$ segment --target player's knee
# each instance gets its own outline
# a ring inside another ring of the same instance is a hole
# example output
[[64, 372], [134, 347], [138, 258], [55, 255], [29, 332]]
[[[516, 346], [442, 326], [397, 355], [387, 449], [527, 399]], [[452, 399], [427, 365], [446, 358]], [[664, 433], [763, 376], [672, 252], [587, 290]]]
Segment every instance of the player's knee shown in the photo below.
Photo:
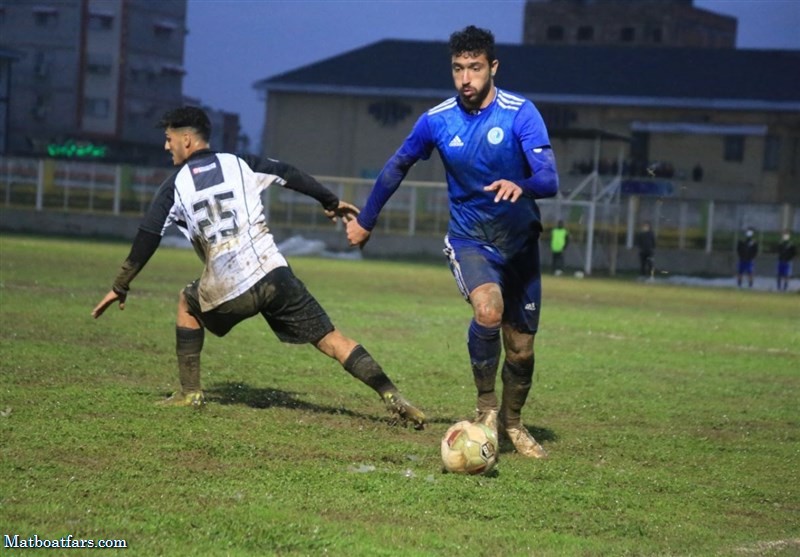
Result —
[[532, 350], [512, 351], [506, 350], [506, 358], [511, 362], [523, 369], [528, 369], [533, 368], [534, 362], [534, 354]]
[[498, 285], [494, 284], [485, 284], [474, 289], [470, 294], [470, 300], [473, 308], [475, 321], [482, 326], [488, 328], [495, 328], [501, 326], [504, 306], [501, 292]]
[[535, 335], [531, 335], [509, 334], [508, 331], [504, 338], [504, 346], [506, 354], [506, 359], [511, 362], [524, 368], [532, 367], [534, 360], [534, 343]]
[[499, 328], [502, 320], [502, 312], [490, 309], [483, 309], [475, 308], [474, 317], [476, 322], [483, 327], [491, 329]]
[[476, 322], [480, 325], [487, 328], [496, 328], [500, 326], [502, 322], [503, 307], [502, 302], [498, 303], [490, 298], [481, 301], [473, 302], [474, 317]]

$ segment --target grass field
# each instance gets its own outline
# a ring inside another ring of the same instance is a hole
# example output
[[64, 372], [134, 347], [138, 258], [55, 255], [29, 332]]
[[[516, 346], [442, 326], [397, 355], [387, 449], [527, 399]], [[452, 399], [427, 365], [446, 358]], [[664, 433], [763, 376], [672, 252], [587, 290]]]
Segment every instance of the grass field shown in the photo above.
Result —
[[[2, 235], [0, 242], [0, 536], [126, 540], [128, 550], [50, 550], [42, 554], [101, 555], [584, 556], [675, 556], [800, 555], [800, 296], [653, 285], [626, 280], [545, 278], [542, 327], [537, 339], [537, 372], [524, 418], [552, 456], [546, 461], [529, 461], [505, 448], [493, 477], [466, 477], [441, 473], [438, 441], [451, 422], [470, 417], [475, 398], [464, 345], [470, 309], [460, 298], [445, 265], [293, 258], [291, 264], [341, 329], [364, 344], [409, 398], [425, 409], [432, 422], [424, 432], [390, 426], [377, 396], [311, 347], [281, 345], [261, 321], [249, 320], [224, 339], [206, 336], [203, 379], [210, 404], [202, 411], [157, 408], [153, 403], [176, 387], [174, 308], [179, 288], [200, 274], [200, 264], [190, 250], [162, 248], [135, 282], [124, 313], [112, 308], [97, 322], [88, 314], [108, 289], [129, 245]], [[4, 548], [0, 555], [31, 554], [30, 550]]]

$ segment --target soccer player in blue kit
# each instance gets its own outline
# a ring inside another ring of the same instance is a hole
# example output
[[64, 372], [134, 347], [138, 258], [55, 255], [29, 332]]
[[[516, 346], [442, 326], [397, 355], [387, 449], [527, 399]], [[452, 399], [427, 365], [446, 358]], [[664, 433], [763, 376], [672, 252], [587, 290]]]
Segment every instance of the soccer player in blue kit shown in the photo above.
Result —
[[[471, 26], [450, 35], [451, 69], [457, 95], [428, 110], [418, 120], [409, 136], [384, 166], [361, 213], [346, 225], [349, 244], [364, 247], [381, 211], [415, 162], [428, 159], [436, 147], [445, 166], [451, 215], [444, 248], [458, 287], [475, 312], [468, 331], [468, 351], [477, 392], [476, 419], [508, 437], [520, 454], [534, 458], [546, 458], [547, 453], [522, 424], [521, 412], [531, 388], [534, 368], [534, 342], [541, 310], [541, 273], [538, 241], [542, 228], [536, 199], [556, 196], [559, 178], [546, 127], [535, 105], [523, 97], [496, 87], [493, 80], [499, 64], [494, 52], [494, 37], [490, 31]], [[500, 404], [494, 389], [502, 348], [506, 349], [501, 374], [503, 389]]]

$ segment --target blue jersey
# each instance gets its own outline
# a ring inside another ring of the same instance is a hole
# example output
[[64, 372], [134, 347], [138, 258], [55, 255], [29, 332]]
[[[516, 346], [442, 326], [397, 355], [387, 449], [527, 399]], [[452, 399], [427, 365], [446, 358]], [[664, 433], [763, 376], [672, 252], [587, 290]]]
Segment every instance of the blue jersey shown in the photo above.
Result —
[[[422, 115], [400, 148], [385, 166], [358, 220], [368, 230], [374, 227], [379, 211], [399, 185], [408, 170], [416, 161], [428, 159], [435, 147], [445, 166], [450, 206], [449, 238], [469, 240], [493, 247], [507, 258], [520, 251], [525, 244], [537, 239], [541, 230], [540, 215], [535, 198], [556, 195], [557, 179], [547, 130], [539, 112], [530, 100], [497, 88], [494, 100], [483, 110], [470, 112], [463, 108], [457, 97], [450, 98]], [[499, 179], [511, 180], [521, 186], [525, 193], [514, 203], [506, 201], [494, 202], [495, 192], [484, 191], [485, 187]]]

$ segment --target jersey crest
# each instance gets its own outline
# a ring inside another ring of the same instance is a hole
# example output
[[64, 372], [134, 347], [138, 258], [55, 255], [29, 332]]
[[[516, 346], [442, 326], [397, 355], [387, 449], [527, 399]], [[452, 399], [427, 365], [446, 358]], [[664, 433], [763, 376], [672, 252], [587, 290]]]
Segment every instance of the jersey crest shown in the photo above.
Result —
[[487, 139], [489, 143], [493, 145], [497, 145], [502, 142], [505, 134], [501, 127], [493, 127], [488, 131], [487, 135]]

